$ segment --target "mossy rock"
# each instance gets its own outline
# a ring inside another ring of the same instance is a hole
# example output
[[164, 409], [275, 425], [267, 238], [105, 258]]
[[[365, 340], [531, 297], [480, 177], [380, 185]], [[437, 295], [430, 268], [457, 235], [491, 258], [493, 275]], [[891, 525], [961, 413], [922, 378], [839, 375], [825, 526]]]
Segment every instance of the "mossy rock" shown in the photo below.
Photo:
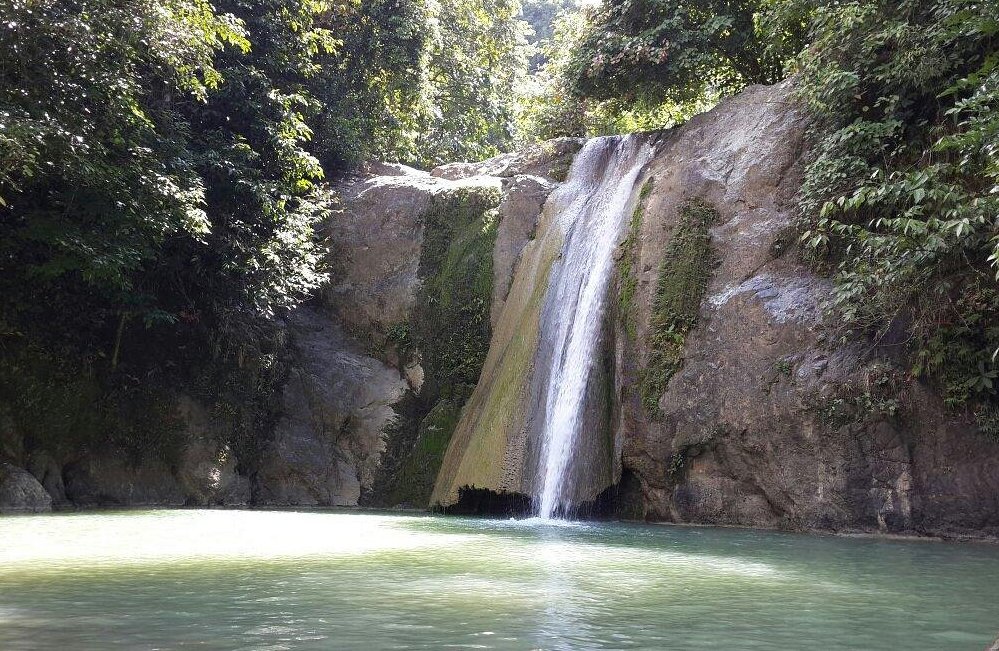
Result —
[[405, 504], [418, 507], [427, 506], [436, 476], [465, 401], [476, 383], [485, 361], [491, 336], [490, 317], [493, 283], [493, 253], [499, 218], [500, 189], [492, 186], [464, 186], [450, 189], [433, 196], [423, 217], [424, 236], [419, 269], [421, 285], [410, 321], [395, 327], [388, 338], [398, 351], [400, 364], [404, 366], [417, 356], [424, 371], [424, 381], [419, 396], [413, 396], [397, 408], [398, 418], [388, 435], [388, 448], [369, 501], [386, 506]]
[[437, 403], [419, 424], [416, 441], [409, 453], [403, 460], [400, 468], [394, 479], [393, 486], [387, 493], [385, 501], [393, 505], [408, 505], [422, 507], [428, 505], [435, 480], [452, 435], [460, 417], [464, 401], [463, 397], [444, 399]]
[[641, 228], [648, 197], [654, 187], [654, 179], [649, 178], [644, 184], [640, 192], [637, 204], [630, 218], [628, 236], [622, 244], [622, 254], [618, 262], [618, 280], [619, 284], [618, 301], [618, 313], [629, 336], [634, 338], [637, 331], [634, 312], [634, 300], [637, 292], [638, 280], [636, 271], [638, 242], [641, 235]]
[[709, 229], [718, 219], [717, 210], [701, 200], [691, 200], [680, 207], [677, 228], [669, 244], [659, 271], [650, 324], [649, 356], [642, 375], [641, 386], [642, 402], [650, 416], [657, 417], [659, 413], [658, 403], [672, 377], [682, 368], [684, 347], [687, 334], [696, 326], [701, 304], [714, 269], [716, 257], [711, 244]]

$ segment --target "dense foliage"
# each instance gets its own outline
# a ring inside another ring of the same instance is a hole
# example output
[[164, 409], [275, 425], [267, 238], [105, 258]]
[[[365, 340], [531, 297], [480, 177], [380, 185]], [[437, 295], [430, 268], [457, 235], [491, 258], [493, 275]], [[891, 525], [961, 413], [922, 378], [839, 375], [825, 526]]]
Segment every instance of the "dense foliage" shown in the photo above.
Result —
[[567, 3], [556, 8], [551, 26], [536, 44], [536, 69], [525, 84], [520, 99], [519, 139], [525, 143], [565, 136], [578, 137], [624, 133], [672, 126], [707, 108], [718, 99], [717, 93], [700, 96], [682, 104], [670, 101], [636, 101], [630, 96], [587, 96], [578, 86], [576, 75], [582, 44], [595, 28], [594, 21], [598, 15], [592, 8], [583, 8]]
[[[119, 409], [121, 387], [199, 386], [207, 399], [244, 422], [263, 422], [258, 413], [279, 381], [283, 340], [280, 313], [304, 300], [325, 279], [323, 256], [313, 241], [313, 229], [334, 210], [337, 200], [324, 180], [374, 156], [419, 164], [483, 157], [506, 147], [513, 137], [514, 84], [526, 68], [525, 29], [516, 0], [382, 0], [362, 3], [351, 0], [14, 0], [0, 4], [0, 368], [6, 379], [0, 406], [31, 425], [26, 404], [48, 393], [53, 404], [39, 403], [35, 412], [57, 407], [54, 387], [73, 377], [87, 378], [96, 408]], [[47, 360], [43, 368], [24, 360]]]
[[[275, 375], [279, 330], [273, 314], [298, 302], [324, 278], [312, 242], [312, 227], [331, 207], [321, 167], [305, 146], [310, 133], [302, 112], [309, 100], [302, 83], [313, 72], [305, 55], [335, 48], [331, 34], [314, 24], [325, 7], [306, 3], [287, 13], [279, 5], [231, 6], [232, 13], [218, 13], [202, 0], [167, 2], [82, 0], [78, 2], [16, 2], [0, 8], [0, 157], [5, 163], [0, 185], [0, 278], [4, 404], [27, 439], [70, 437], [87, 446], [91, 429], [112, 443], [122, 438], [117, 426], [136, 419], [115, 417], [123, 411], [164, 414], [154, 388], [182, 383], [219, 407], [238, 437], [256, 422]], [[73, 407], [57, 389], [82, 383], [91, 403]], [[41, 431], [36, 413], [58, 413], [58, 422]], [[143, 434], [169, 436], [170, 418]], [[82, 427], [81, 419], [96, 422], [93, 428]]]
[[803, 47], [811, 6], [792, 0], [759, 0], [738, 2], [706, 0], [683, 4], [674, 0], [611, 0], [597, 5], [564, 7], [556, 16], [551, 36], [540, 42], [543, 63], [532, 79], [534, 88], [524, 95], [523, 137], [546, 138], [564, 135], [599, 135], [669, 127], [711, 107], [721, 98], [751, 83], [772, 83], [783, 78], [787, 64]]
[[428, 105], [423, 109], [423, 119], [416, 126], [415, 148], [420, 160], [430, 164], [456, 160], [479, 160], [498, 153], [512, 144], [514, 136], [517, 88], [527, 70], [526, 23], [520, 20], [520, 4], [518, 0], [445, 0], [440, 3], [435, 22], [439, 29], [433, 35], [423, 63], [427, 82]]
[[523, 0], [522, 5], [522, 17], [529, 27], [531, 32], [527, 34], [527, 43], [531, 46], [529, 71], [534, 74], [546, 62], [548, 55], [544, 47], [552, 41], [558, 20], [569, 14], [578, 13], [576, 3], [572, 0]]
[[901, 345], [911, 353], [913, 374], [938, 380], [950, 405], [993, 401], [997, 387], [999, 339], [999, 112], [999, 5], [971, 0], [935, 0], [928, 2], [892, 0], [842, 3], [816, 11], [811, 46], [801, 57], [801, 96], [819, 118], [816, 157], [807, 170], [803, 193], [808, 245], [838, 264], [835, 306], [848, 328], [873, 335], [878, 342]]
[[602, 5], [594, 16], [573, 60], [573, 80], [579, 92], [594, 97], [614, 97], [657, 102], [668, 99], [678, 104], [696, 100], [709, 91], [733, 91], [749, 83], [772, 83], [782, 78], [785, 60], [799, 51], [804, 33], [802, 22], [777, 25], [765, 13], [772, 5], [772, 0], [696, 0], [690, 3], [671, 0], [610, 0]]

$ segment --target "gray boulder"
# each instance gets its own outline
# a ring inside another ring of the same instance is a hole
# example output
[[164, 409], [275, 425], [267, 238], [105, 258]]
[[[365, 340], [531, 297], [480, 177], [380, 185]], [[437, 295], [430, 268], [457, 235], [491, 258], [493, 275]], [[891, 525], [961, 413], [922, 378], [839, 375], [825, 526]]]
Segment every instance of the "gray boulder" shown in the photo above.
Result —
[[52, 499], [35, 477], [25, 470], [4, 462], [0, 462], [0, 513], [37, 513], [51, 511]]
[[183, 395], [178, 402], [178, 411], [187, 431], [187, 440], [174, 475], [185, 493], [189, 505], [205, 506], [212, 505], [246, 505], [250, 500], [250, 487], [248, 479], [237, 474], [237, 458], [228, 445], [220, 442], [208, 410], [201, 403]]
[[44, 451], [35, 451], [30, 456], [26, 466], [28, 471], [37, 479], [52, 498], [54, 505], [63, 505], [68, 504], [62, 472], [62, 467], [53, 456]]
[[367, 354], [325, 312], [304, 306], [291, 315], [290, 323], [297, 359], [284, 390], [283, 403], [284, 412], [277, 425], [273, 440], [265, 448], [256, 477], [256, 503], [267, 505], [327, 506], [356, 505], [363, 487], [370, 487], [384, 444], [382, 431], [395, 415], [391, 406], [403, 396], [407, 385], [398, 370]]

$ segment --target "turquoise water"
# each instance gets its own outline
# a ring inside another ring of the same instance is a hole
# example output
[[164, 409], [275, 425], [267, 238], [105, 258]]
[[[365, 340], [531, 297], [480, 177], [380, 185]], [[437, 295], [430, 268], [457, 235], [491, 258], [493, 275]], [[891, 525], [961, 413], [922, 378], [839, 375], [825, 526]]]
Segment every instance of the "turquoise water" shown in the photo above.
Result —
[[616, 524], [543, 525], [538, 523], [409, 515], [331, 512], [163, 510], [11, 517], [0, 518], [0, 650], [291, 649], [983, 649], [999, 630], [999, 548], [987, 545], [855, 539], [736, 530]]

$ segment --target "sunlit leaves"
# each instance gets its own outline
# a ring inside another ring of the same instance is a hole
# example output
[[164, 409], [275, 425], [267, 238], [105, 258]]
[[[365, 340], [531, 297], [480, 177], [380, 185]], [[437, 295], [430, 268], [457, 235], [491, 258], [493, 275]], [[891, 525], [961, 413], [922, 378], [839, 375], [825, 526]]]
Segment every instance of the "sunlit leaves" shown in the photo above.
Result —
[[[225, 43], [246, 44], [237, 20], [217, 17], [207, 3], [178, 1], [162, 4], [140, 1], [115, 3], [96, 0], [73, 2], [13, 2], [0, 9], [0, 161], [0, 193], [11, 206], [6, 218], [10, 238], [26, 238], [36, 249], [31, 267], [44, 275], [78, 272], [90, 283], [123, 291], [133, 286], [132, 274], [152, 255], [159, 239], [184, 231], [198, 238], [208, 231], [203, 184], [184, 159], [184, 152], [168, 140], [177, 123], [162, 103], [172, 93], [204, 99], [206, 92], [222, 80], [213, 63], [214, 52]], [[67, 232], [39, 238], [43, 225], [58, 217]]]

